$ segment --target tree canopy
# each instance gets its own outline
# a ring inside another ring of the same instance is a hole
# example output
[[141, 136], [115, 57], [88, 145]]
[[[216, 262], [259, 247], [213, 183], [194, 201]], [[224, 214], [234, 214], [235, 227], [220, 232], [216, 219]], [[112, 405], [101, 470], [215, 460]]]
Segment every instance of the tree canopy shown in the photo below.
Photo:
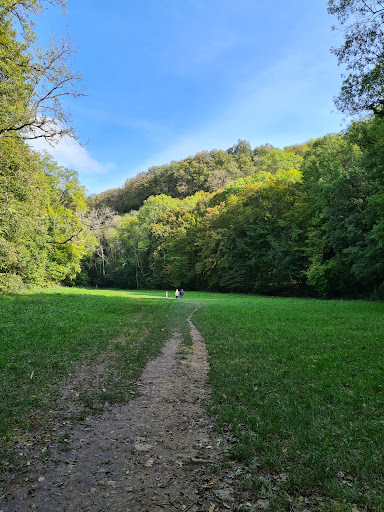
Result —
[[[380, 117], [352, 123], [344, 134], [332, 134], [281, 150], [268, 145], [253, 148], [241, 141], [227, 151], [199, 153], [194, 157], [149, 171], [147, 176], [156, 185], [146, 191], [166, 190], [145, 199], [138, 208], [117, 217], [114, 229], [106, 238], [103, 252], [107, 262], [102, 275], [100, 253], [92, 255], [84, 265], [84, 272], [98, 285], [146, 288], [151, 287], [163, 288], [172, 287], [239, 292], [308, 294], [323, 297], [384, 297], [384, 248], [383, 199], [384, 173], [383, 144], [384, 122]], [[232, 165], [239, 169], [235, 158], [241, 158], [252, 165], [245, 174], [210, 191], [207, 183], [220, 165]], [[173, 188], [174, 197], [166, 191], [177, 182], [178, 172], [190, 177], [200, 162], [203, 189], [184, 198], [188, 188], [178, 192]]]
[[95, 197], [95, 205], [107, 205], [122, 214], [140, 208], [147, 197], [163, 194], [182, 199], [192, 195], [199, 191], [214, 192], [222, 189], [236, 180], [249, 178], [257, 172], [266, 172], [275, 173], [280, 169], [288, 170], [299, 167], [302, 160], [302, 155], [309, 149], [309, 145], [302, 145], [300, 149], [293, 146], [282, 150], [267, 144], [256, 148], [252, 150], [248, 141], [239, 140], [233, 146], [225, 151], [221, 150], [204, 151], [180, 161], [160, 166], [152, 167], [147, 171], [127, 180], [124, 187], [105, 191]]
[[64, 105], [63, 100], [66, 96], [77, 97], [82, 95], [80, 89], [81, 75], [73, 70], [72, 60], [74, 52], [72, 45], [67, 37], [56, 38], [47, 49], [40, 47], [34, 29], [33, 16], [40, 14], [45, 7], [50, 4], [65, 7], [66, 0], [0, 0], [0, 138], [19, 137], [26, 139], [44, 138], [50, 142], [64, 135], [74, 136], [70, 115]]
[[338, 57], [339, 64], [345, 64], [348, 74], [344, 79], [341, 91], [335, 102], [337, 107], [343, 112], [350, 115], [372, 112], [379, 116], [384, 117], [384, 2], [379, 0], [329, 0], [328, 7], [328, 12], [336, 16], [338, 21], [338, 26], [333, 27], [342, 31], [344, 35], [344, 42], [339, 48], [332, 48], [333, 53]]

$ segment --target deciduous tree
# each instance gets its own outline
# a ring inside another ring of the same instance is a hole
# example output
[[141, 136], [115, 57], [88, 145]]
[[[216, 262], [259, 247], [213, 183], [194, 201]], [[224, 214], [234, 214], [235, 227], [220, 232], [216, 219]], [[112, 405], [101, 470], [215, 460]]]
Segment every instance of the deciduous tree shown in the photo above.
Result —
[[335, 101], [336, 105], [341, 111], [351, 115], [364, 113], [368, 111], [373, 112], [379, 116], [384, 117], [384, 2], [380, 0], [329, 0], [328, 7], [328, 12], [336, 16], [339, 24], [337, 28], [344, 33], [344, 42], [339, 48], [332, 48], [332, 52], [337, 56], [339, 64], [345, 64], [348, 74], [344, 79], [341, 91]]
[[43, 48], [39, 45], [34, 29], [33, 16], [41, 13], [48, 4], [55, 4], [64, 7], [66, 0], [0, 0], [0, 138], [19, 137], [26, 139], [43, 138], [50, 142], [65, 135], [75, 136], [69, 113], [66, 109], [63, 100], [66, 96], [77, 97], [84, 94], [80, 91], [81, 75], [73, 70], [73, 61], [74, 50], [72, 44], [67, 37], [59, 38], [47, 48]]

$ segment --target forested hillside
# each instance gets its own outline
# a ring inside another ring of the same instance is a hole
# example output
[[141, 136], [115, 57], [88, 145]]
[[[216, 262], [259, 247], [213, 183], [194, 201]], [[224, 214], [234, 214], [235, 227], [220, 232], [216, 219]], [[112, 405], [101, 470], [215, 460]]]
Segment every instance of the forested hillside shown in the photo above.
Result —
[[[384, 297], [384, 151], [384, 121], [377, 117], [353, 123], [345, 134], [329, 135], [283, 151], [267, 145], [253, 149], [242, 141], [227, 152], [201, 153], [192, 158], [155, 169], [126, 183], [125, 189], [115, 190], [115, 197], [123, 198], [126, 190], [137, 188], [152, 193], [139, 209], [115, 217], [114, 222], [104, 233], [98, 251], [83, 264], [83, 282], [129, 288], [170, 288], [180, 286], [191, 289], [268, 293], [306, 293], [324, 297]], [[235, 169], [239, 178], [212, 186], [220, 168], [213, 165], [209, 174], [207, 162], [213, 162], [216, 155], [226, 155], [227, 168]], [[116, 207], [109, 192], [101, 197], [106, 203]], [[204, 184], [198, 192], [197, 180]], [[198, 166], [203, 154], [205, 165]], [[120, 206], [119, 212], [126, 211], [126, 207]]]
[[239, 178], [251, 176], [258, 171], [270, 171], [274, 172], [279, 169], [297, 168], [301, 162], [301, 157], [306, 149], [306, 145], [291, 146], [282, 151], [268, 144], [251, 149], [249, 142], [240, 140], [226, 151], [220, 150], [204, 151], [178, 162], [174, 161], [166, 165], [152, 167], [147, 171], [127, 180], [123, 188], [118, 188], [105, 191], [95, 197], [95, 206], [109, 206], [120, 214], [139, 209], [148, 197], [163, 194], [182, 199], [200, 191], [213, 192], [221, 189], [231, 182]]
[[[342, 111], [367, 114], [366, 118], [353, 122], [344, 133], [330, 135], [280, 149], [267, 144], [253, 148], [241, 139], [229, 149], [204, 151], [180, 161], [158, 166], [127, 180], [124, 186], [87, 198], [76, 172], [59, 166], [50, 156], [33, 151], [28, 143], [37, 137], [52, 142], [65, 135], [75, 136], [69, 117], [62, 103], [63, 98], [80, 96], [79, 75], [72, 70], [72, 46], [63, 38], [45, 49], [40, 48], [30, 19], [45, 7], [45, 0], [0, 0], [0, 291], [8, 292], [53, 282], [132, 288], [183, 288], [254, 293], [307, 294], [322, 297], [353, 297], [384, 298], [384, 124], [382, 90], [382, 55], [377, 57], [377, 34], [382, 34], [381, 8], [374, 12], [358, 0], [349, 3], [329, 1], [329, 13], [337, 15], [341, 28], [352, 16], [355, 29], [345, 28], [345, 45], [332, 51], [354, 71], [345, 82], [337, 103]], [[356, 100], [357, 83], [360, 89], [362, 104]], [[65, 0], [50, 0], [50, 4], [65, 5]], [[370, 27], [376, 30], [368, 39]]]

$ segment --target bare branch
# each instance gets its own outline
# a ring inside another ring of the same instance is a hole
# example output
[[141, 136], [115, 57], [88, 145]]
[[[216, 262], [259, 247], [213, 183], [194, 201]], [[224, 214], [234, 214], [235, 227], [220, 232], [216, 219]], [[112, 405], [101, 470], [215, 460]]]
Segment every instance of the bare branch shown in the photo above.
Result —
[[75, 138], [69, 113], [64, 109], [63, 100], [69, 96], [76, 98], [86, 95], [79, 88], [82, 78], [80, 74], [72, 71], [72, 57], [75, 53], [69, 40], [62, 38], [56, 44], [51, 43], [51, 47], [43, 51], [33, 46], [33, 33], [30, 28], [32, 24], [28, 19], [28, 12], [39, 13], [47, 2], [53, 5], [65, 6], [67, 0], [8, 0], [8, 4], [0, 19], [13, 18], [26, 30], [24, 40], [17, 40], [12, 26], [8, 23], [5, 28], [8, 32], [1, 47], [0, 71], [2, 104], [0, 110], [0, 138], [7, 136], [30, 140], [38, 138], [45, 138], [49, 139], [58, 138], [68, 134]]
[[63, 245], [69, 243], [82, 243], [85, 241], [77, 241], [73, 242], [73, 239], [77, 237], [83, 230], [83, 228], [80, 229], [80, 230], [69, 237], [66, 240], [62, 241], [55, 241], [57, 240], [49, 241], [48, 243], [60, 245]]

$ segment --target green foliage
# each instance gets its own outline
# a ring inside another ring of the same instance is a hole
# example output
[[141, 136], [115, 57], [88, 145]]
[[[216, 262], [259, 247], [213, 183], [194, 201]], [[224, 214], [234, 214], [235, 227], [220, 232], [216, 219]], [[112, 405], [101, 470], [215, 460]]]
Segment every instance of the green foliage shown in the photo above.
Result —
[[384, 28], [384, 3], [379, 0], [328, 0], [328, 13], [336, 15], [339, 24], [339, 28], [344, 32], [345, 39], [343, 44], [338, 48], [332, 48], [333, 53], [338, 57], [339, 64], [345, 64], [349, 73], [344, 79], [342, 89], [336, 100], [336, 106], [343, 112], [354, 115], [372, 111], [380, 117], [384, 116], [384, 97], [383, 93], [384, 83], [384, 53], [383, 48]]
[[41, 285], [48, 281], [72, 280], [79, 271], [81, 259], [94, 242], [87, 226], [85, 193], [78, 181], [76, 173], [60, 167], [49, 157], [33, 152], [23, 141], [29, 139], [44, 138], [50, 142], [64, 135], [74, 136], [69, 114], [64, 109], [62, 101], [65, 96], [79, 96], [77, 87], [80, 77], [71, 70], [72, 47], [67, 40], [62, 39], [45, 49], [40, 47], [34, 28], [32, 17], [39, 14], [50, 4], [65, 7], [67, 0], [0, 0], [0, 273], [1, 289], [6, 292], [19, 290], [22, 285]]
[[74, 136], [70, 118], [63, 105], [63, 98], [68, 95], [74, 97], [83, 95], [77, 90], [81, 77], [70, 69], [73, 50], [69, 41], [62, 38], [45, 50], [39, 46], [31, 16], [38, 14], [49, 4], [66, 5], [65, 0], [0, 0], [0, 138], [19, 137], [26, 139], [44, 138], [50, 141], [64, 135]]
[[106, 191], [96, 196], [94, 201], [96, 205], [108, 205], [120, 213], [126, 213], [133, 209], [138, 210], [149, 196], [166, 195], [176, 198], [183, 199], [200, 191], [209, 192], [217, 191], [235, 179], [251, 175], [255, 172], [255, 166], [249, 143], [239, 140], [237, 145], [225, 151], [220, 150], [204, 151], [178, 162], [173, 162], [169, 164], [151, 168], [133, 178], [127, 180], [123, 188]]
[[44, 216], [44, 211], [48, 203], [46, 183], [36, 158], [20, 141], [2, 139], [0, 143], [0, 160], [1, 164], [0, 183], [0, 273], [18, 274], [25, 282], [41, 282], [44, 278], [45, 267], [47, 259], [44, 247], [48, 239], [47, 227]]
[[270, 152], [262, 159], [258, 163], [257, 170], [267, 172], [274, 174], [279, 170], [287, 171], [293, 169], [299, 169], [302, 161], [302, 157], [295, 153], [288, 150], [282, 151], [278, 149], [275, 149]]
[[[314, 142], [311, 150], [306, 154], [302, 168], [303, 176], [303, 192], [300, 209], [310, 211], [307, 227], [306, 252], [309, 258], [309, 264], [307, 272], [309, 284], [314, 286], [320, 296], [367, 296], [383, 280], [382, 257], [382, 250], [377, 236], [379, 219], [367, 216], [373, 207], [372, 202], [378, 188], [377, 171], [369, 168], [367, 160], [370, 151], [361, 139], [362, 129], [367, 129], [367, 122], [354, 124], [346, 136], [328, 136]], [[377, 124], [377, 121], [371, 120], [368, 125]], [[356, 132], [361, 136], [356, 138]]]
[[80, 269], [80, 261], [87, 249], [93, 247], [92, 235], [87, 226], [84, 188], [79, 185], [76, 173], [60, 167], [50, 158], [31, 151], [20, 139], [2, 138], [0, 142], [0, 270], [3, 291], [17, 291], [20, 287], [20, 283], [35, 285], [41, 285], [47, 282], [73, 278]]
[[384, 286], [384, 170], [383, 147], [384, 123], [380, 118], [354, 122], [344, 134], [330, 135], [282, 150], [266, 145], [251, 150], [248, 143], [240, 141], [226, 152], [215, 152], [215, 165], [227, 165], [227, 158], [253, 161], [253, 173], [233, 180], [222, 189], [212, 193], [201, 191], [183, 199], [163, 194], [148, 197], [138, 211], [122, 218], [111, 238], [110, 258], [101, 281], [93, 274], [93, 282], [106, 285], [134, 287], [178, 287], [239, 292], [314, 294], [321, 297], [382, 297]]
[[276, 259], [278, 247], [276, 241], [287, 227], [284, 218], [292, 207], [296, 185], [301, 180], [299, 171], [280, 171], [274, 175], [265, 173], [260, 180], [261, 173], [256, 174], [256, 182], [243, 185], [236, 194], [230, 195], [226, 202], [209, 210], [201, 225], [196, 243], [199, 249], [199, 261], [196, 269], [208, 279], [208, 286], [233, 291], [267, 291], [269, 287], [284, 286], [281, 270]]
[[0, 273], [0, 293], [10, 294], [19, 293], [25, 291], [25, 285], [20, 275], [7, 273], [9, 274]]

